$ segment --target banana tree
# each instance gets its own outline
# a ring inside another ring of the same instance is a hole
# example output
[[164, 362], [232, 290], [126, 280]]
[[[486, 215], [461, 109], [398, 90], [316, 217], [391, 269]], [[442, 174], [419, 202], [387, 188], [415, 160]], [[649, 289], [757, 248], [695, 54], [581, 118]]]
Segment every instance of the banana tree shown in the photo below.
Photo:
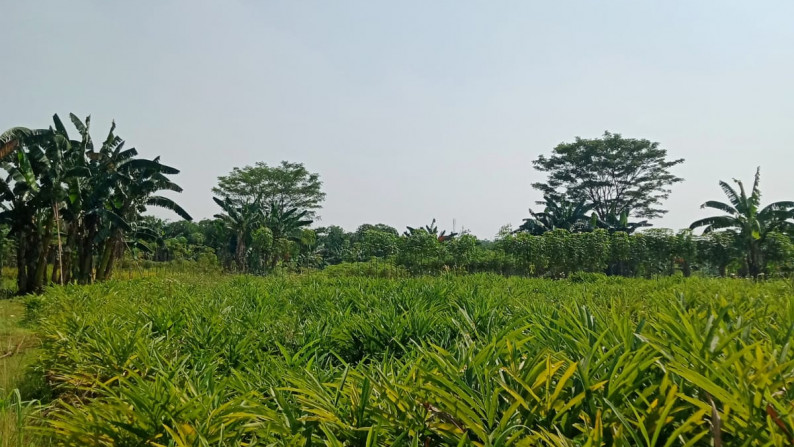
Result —
[[0, 168], [8, 175], [0, 181], [0, 222], [7, 224], [10, 229], [9, 233], [17, 240], [17, 281], [18, 293], [36, 292], [41, 290], [44, 285], [59, 200], [62, 196], [62, 179], [64, 171], [63, 154], [68, 149], [51, 129], [30, 130], [23, 128], [14, 128], [0, 135], [0, 143], [4, 149], [0, 153]]
[[[98, 279], [103, 280], [111, 277], [115, 260], [122, 256], [125, 250], [125, 244], [124, 235], [141, 217], [148, 207], [158, 207], [172, 211], [187, 221], [192, 220], [191, 216], [180, 206], [170, 198], [155, 194], [165, 190], [181, 192], [181, 188], [165, 176], [178, 173], [177, 169], [159, 163], [159, 157], [153, 160], [126, 158], [116, 163], [117, 185], [113, 192], [107, 205], [114, 214], [120, 216], [124, 223], [113, 220], [108, 221], [108, 226], [103, 231], [110, 236], [101, 240], [99, 249], [100, 257], [96, 275]], [[117, 157], [121, 151], [118, 147], [111, 156]]]
[[268, 265], [272, 271], [281, 259], [288, 260], [290, 244], [301, 243], [303, 240], [302, 230], [312, 224], [313, 220], [308, 218], [309, 212], [305, 210], [302, 211], [297, 208], [284, 208], [275, 204], [271, 204], [269, 209], [265, 216], [265, 225], [272, 232], [273, 247]]
[[220, 221], [224, 227], [232, 237], [229, 241], [229, 246], [234, 254], [233, 258], [239, 272], [247, 272], [247, 266], [246, 259], [248, 246], [250, 245], [252, 234], [254, 230], [264, 225], [265, 216], [259, 203], [242, 203], [228, 197], [222, 199], [215, 197], [213, 199], [218, 206], [223, 210], [223, 213], [216, 214], [214, 217]]
[[775, 202], [761, 208], [760, 171], [758, 167], [751, 192], [747, 195], [743, 183], [739, 180], [734, 179], [734, 183], [738, 186], [738, 191], [726, 182], [720, 180], [719, 185], [727, 197], [729, 203], [717, 201], [707, 201], [700, 207], [713, 209], [724, 212], [724, 215], [709, 217], [695, 221], [690, 225], [690, 229], [703, 228], [704, 234], [720, 231], [731, 232], [735, 234], [744, 251], [745, 263], [748, 274], [754, 278], [764, 271], [764, 262], [761, 246], [769, 233], [775, 231], [791, 233], [794, 228], [794, 201], [783, 201]]
[[606, 230], [610, 233], [623, 232], [630, 234], [641, 228], [651, 226], [647, 220], [631, 222], [629, 220], [629, 211], [625, 210], [618, 215], [611, 213], [601, 218], [597, 214], [593, 213], [591, 220], [591, 226], [594, 228], [602, 228]]
[[11, 234], [17, 241], [18, 293], [41, 290], [45, 283], [52, 247], [57, 246], [58, 256], [53, 266], [52, 281], [64, 283], [75, 279], [82, 284], [109, 277], [112, 271], [113, 261], [123, 250], [123, 236], [148, 205], [170, 209], [186, 219], [190, 216], [170, 199], [157, 195], [160, 190], [180, 191], [166, 176], [177, 173], [176, 169], [160, 164], [159, 159], [149, 160], [138, 158], [135, 149], [124, 149], [124, 142], [114, 133], [115, 123], [111, 128], [105, 141], [96, 150], [90, 134], [90, 117], [82, 121], [72, 114], [70, 118], [81, 137], [72, 140], [57, 114], [53, 118], [53, 126], [48, 129], [13, 128], [0, 135], [0, 168], [6, 175], [0, 181], [0, 224], [7, 224]]
[[593, 209], [593, 205], [583, 201], [577, 202], [573, 202], [566, 200], [555, 201], [547, 195], [540, 204], [546, 205], [544, 211], [536, 213], [529, 208], [530, 218], [524, 219], [524, 223], [518, 228], [517, 232], [528, 232], [534, 235], [540, 235], [546, 232], [558, 229], [563, 229], [573, 232], [579, 232], [588, 231], [592, 229], [590, 225], [590, 217], [586, 214]]
[[439, 233], [439, 230], [436, 224], [436, 219], [434, 218], [430, 224], [423, 227], [419, 227], [417, 228], [408, 226], [407, 229], [403, 234], [405, 236], [409, 236], [417, 233], [418, 232], [424, 232], [431, 235], [435, 236], [439, 242], [443, 242], [448, 241], [456, 237], [460, 233], [454, 232], [447, 234], [445, 229]]

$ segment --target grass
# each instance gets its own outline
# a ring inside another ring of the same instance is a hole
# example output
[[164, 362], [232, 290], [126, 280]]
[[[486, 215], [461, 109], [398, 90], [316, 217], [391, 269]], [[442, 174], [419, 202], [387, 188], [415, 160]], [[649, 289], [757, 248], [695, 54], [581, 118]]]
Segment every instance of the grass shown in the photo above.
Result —
[[4, 447], [9, 446], [28, 445], [28, 440], [22, 433], [23, 422], [35, 408], [35, 404], [31, 406], [30, 397], [37, 392], [31, 388], [33, 381], [30, 376], [29, 371], [36, 357], [36, 349], [39, 344], [37, 336], [25, 323], [26, 310], [22, 302], [17, 299], [0, 300], [0, 446]]
[[[36, 427], [35, 445], [484, 445], [789, 445], [794, 427], [794, 353], [790, 347], [794, 325], [794, 293], [789, 282], [691, 278], [640, 279], [584, 277], [572, 282], [479, 275], [403, 279], [333, 276], [321, 274], [264, 278], [183, 274], [53, 289], [24, 303], [43, 343], [33, 369], [41, 373], [21, 382], [45, 378], [53, 397], [45, 411], [29, 415], [25, 423]], [[29, 330], [16, 324], [6, 324], [11, 332]], [[16, 314], [21, 303], [12, 300], [7, 306]]]

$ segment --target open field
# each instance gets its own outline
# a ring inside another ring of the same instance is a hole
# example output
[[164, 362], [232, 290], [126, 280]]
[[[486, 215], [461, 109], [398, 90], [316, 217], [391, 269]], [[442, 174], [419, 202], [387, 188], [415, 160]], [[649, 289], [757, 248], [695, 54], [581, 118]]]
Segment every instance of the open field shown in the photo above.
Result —
[[[181, 275], [50, 289], [45, 295], [25, 300], [42, 342], [37, 370], [28, 380], [45, 380], [53, 396], [45, 411], [26, 418], [36, 445], [255, 445], [721, 445], [788, 445], [794, 427], [791, 341], [794, 324], [794, 289], [790, 282], [691, 278], [639, 279], [585, 277], [561, 281], [481, 275], [407, 279], [336, 278], [317, 274], [278, 278]], [[11, 307], [17, 316], [21, 306], [14, 300]]]

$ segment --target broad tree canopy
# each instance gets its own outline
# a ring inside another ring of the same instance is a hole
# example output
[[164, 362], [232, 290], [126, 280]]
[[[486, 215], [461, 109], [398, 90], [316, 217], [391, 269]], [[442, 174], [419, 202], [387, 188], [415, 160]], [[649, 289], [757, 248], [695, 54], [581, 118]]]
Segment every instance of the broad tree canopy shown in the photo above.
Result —
[[624, 138], [619, 134], [605, 133], [602, 138], [590, 139], [577, 138], [573, 143], [560, 143], [548, 158], [542, 155], [532, 163], [537, 170], [548, 173], [548, 181], [534, 183], [533, 187], [543, 192], [544, 196], [558, 202], [566, 200], [576, 202], [582, 201], [591, 204], [600, 217], [627, 215], [640, 218], [657, 218], [668, 212], [658, 206], [669, 196], [671, 185], [684, 180], [670, 173], [670, 168], [683, 162], [683, 159], [668, 160], [666, 150], [659, 147], [659, 143], [643, 139]]
[[223, 198], [228, 198], [241, 203], [250, 203], [259, 202], [266, 210], [274, 206], [281, 210], [285, 210], [294, 208], [301, 212], [306, 211], [309, 218], [316, 218], [316, 212], [325, 198], [325, 194], [321, 189], [322, 184], [318, 174], [309, 172], [302, 163], [295, 163], [283, 161], [277, 166], [269, 166], [263, 162], [259, 162], [254, 165], [241, 168], [235, 167], [229, 175], [218, 177], [218, 186], [214, 187], [212, 191]]

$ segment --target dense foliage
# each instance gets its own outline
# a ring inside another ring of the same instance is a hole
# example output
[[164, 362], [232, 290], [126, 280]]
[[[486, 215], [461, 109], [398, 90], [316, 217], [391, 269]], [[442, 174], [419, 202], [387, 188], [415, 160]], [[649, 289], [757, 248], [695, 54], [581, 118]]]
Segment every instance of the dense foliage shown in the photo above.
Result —
[[667, 160], [667, 150], [661, 148], [659, 143], [643, 139], [626, 138], [606, 131], [602, 138], [590, 139], [577, 138], [573, 143], [562, 143], [555, 147], [551, 156], [540, 156], [534, 163], [535, 168], [548, 174], [547, 182], [535, 182], [533, 186], [555, 201], [566, 199], [576, 202], [582, 201], [591, 205], [602, 219], [623, 214], [641, 218], [655, 218], [665, 214], [666, 210], [659, 208], [661, 201], [669, 196], [670, 186], [684, 180], [670, 173], [669, 169], [683, 162], [683, 159]]
[[300, 212], [306, 212], [309, 218], [313, 218], [325, 198], [319, 174], [310, 172], [300, 163], [282, 161], [280, 165], [274, 166], [269, 166], [265, 163], [259, 162], [252, 166], [246, 166], [242, 168], [235, 168], [228, 175], [219, 177], [217, 186], [213, 188], [213, 193], [224, 199], [229, 199], [242, 204], [259, 203], [263, 208], [268, 209], [275, 207], [279, 209], [296, 209]]
[[789, 282], [669, 278], [657, 281], [580, 276], [567, 282], [482, 275], [394, 280], [319, 274], [294, 277], [176, 277], [53, 289], [27, 302], [45, 337], [40, 371], [54, 387], [55, 399], [37, 424], [43, 429], [41, 444], [76, 445], [455, 445], [500, 446], [521, 445], [587, 446], [610, 445], [787, 445], [794, 429], [794, 351], [789, 349], [794, 325], [794, 290]]
[[765, 207], [761, 208], [760, 173], [760, 167], [756, 172], [752, 189], [749, 196], [746, 192], [743, 183], [738, 180], [733, 180], [739, 188], [738, 192], [726, 182], [719, 182], [730, 202], [708, 201], [701, 207], [713, 209], [726, 213], [726, 215], [705, 218], [692, 223], [691, 228], [705, 227], [704, 234], [722, 230], [734, 236], [742, 248], [750, 275], [754, 277], [763, 272], [765, 255], [763, 248], [771, 234], [773, 238], [785, 232], [792, 234], [794, 229], [794, 201], [784, 201], [771, 203]]
[[181, 217], [189, 220], [190, 216], [172, 200], [157, 193], [165, 190], [178, 191], [182, 189], [166, 176], [179, 173], [177, 169], [161, 164], [158, 157], [152, 160], [139, 158], [135, 148], [125, 148], [123, 140], [115, 134], [115, 122], [104, 141], [95, 145], [90, 133], [90, 117], [83, 121], [71, 114], [71, 120], [80, 137], [72, 140], [59, 117], [55, 114], [52, 127], [45, 129], [12, 128], [0, 135], [0, 168], [5, 176], [0, 181], [0, 222], [9, 228], [8, 236], [15, 240], [18, 293], [39, 291], [48, 283], [67, 283], [73, 281], [83, 284], [111, 277], [116, 260], [124, 254], [130, 237], [133, 244], [149, 238], [146, 229], [138, 225], [147, 207], [160, 207], [172, 210]]
[[[683, 160], [670, 160], [658, 143], [607, 133], [601, 138], [559, 144], [550, 157], [540, 156], [534, 165], [549, 178], [533, 185], [544, 193], [543, 211], [532, 211], [515, 233], [503, 232], [493, 242], [439, 229], [434, 219], [430, 225], [409, 227], [403, 232], [383, 224], [364, 224], [352, 233], [336, 226], [310, 228], [325, 197], [320, 176], [299, 163], [285, 161], [273, 167], [261, 162], [240, 168], [218, 178], [214, 200], [220, 211], [212, 218], [193, 224], [185, 211], [158, 191], [181, 191], [167, 176], [179, 172], [154, 160], [139, 159], [111, 129], [105, 141], [96, 149], [89, 133], [89, 122], [70, 116], [81, 138], [72, 140], [56, 114], [52, 128], [35, 130], [14, 127], [0, 136], [0, 166], [8, 176], [0, 183], [0, 262], [17, 267], [19, 293], [40, 292], [46, 284], [85, 283], [110, 278], [119, 259], [126, 266], [142, 266], [142, 262], [193, 261], [210, 270], [219, 265], [229, 271], [260, 274], [321, 269], [343, 263], [375, 263], [413, 274], [436, 274], [447, 271], [486, 272], [526, 276], [565, 277], [579, 272], [646, 277], [698, 271], [707, 274], [753, 276], [789, 273], [793, 268], [794, 201], [778, 202], [761, 209], [758, 176], [749, 196], [739, 181], [739, 192], [720, 182], [731, 203], [709, 201], [704, 205], [729, 214], [693, 222], [692, 228], [707, 227], [704, 236], [660, 230], [641, 231], [650, 224], [641, 218], [657, 217], [667, 211], [658, 207], [673, 184], [682, 180], [668, 171]], [[150, 206], [169, 208], [187, 220], [172, 223], [141, 215]]]
[[[219, 228], [207, 220], [195, 224], [162, 224], [170, 236], [166, 239], [164, 260], [184, 259], [214, 263], [214, 256], [207, 258], [207, 253], [217, 253], [217, 257], [231, 269], [238, 271], [260, 272], [278, 269], [293, 271], [316, 270], [343, 263], [375, 263], [384, 267], [400, 268], [411, 274], [437, 274], [447, 271], [475, 273], [488, 272], [511, 275], [561, 278], [580, 272], [599, 273], [609, 275], [649, 277], [656, 275], [693, 274], [720, 276], [747, 276], [749, 272], [742, 240], [734, 233], [714, 232], [699, 236], [687, 230], [678, 232], [662, 229], [650, 229], [633, 233], [596, 228], [590, 231], [573, 233], [561, 228], [536, 235], [523, 231], [515, 232], [507, 231], [494, 241], [482, 241], [469, 234], [459, 235], [438, 230], [435, 226], [415, 227], [401, 235], [393, 228], [386, 225], [363, 225], [353, 233], [334, 226], [308, 230], [293, 231], [293, 237], [282, 244], [273, 244], [270, 231], [265, 229], [265, 241], [246, 248], [245, 253], [236, 251], [239, 245], [229, 244], [228, 238], [243, 237], [247, 232], [237, 236], [225, 227]], [[786, 275], [794, 270], [794, 244], [786, 233], [770, 232], [759, 245], [760, 272], [769, 275]], [[276, 257], [268, 258], [269, 247], [280, 246], [283, 251], [272, 251]], [[271, 259], [271, 263], [262, 268], [262, 259]], [[226, 236], [216, 237], [217, 231], [223, 231]], [[190, 241], [202, 241], [202, 246]]]

